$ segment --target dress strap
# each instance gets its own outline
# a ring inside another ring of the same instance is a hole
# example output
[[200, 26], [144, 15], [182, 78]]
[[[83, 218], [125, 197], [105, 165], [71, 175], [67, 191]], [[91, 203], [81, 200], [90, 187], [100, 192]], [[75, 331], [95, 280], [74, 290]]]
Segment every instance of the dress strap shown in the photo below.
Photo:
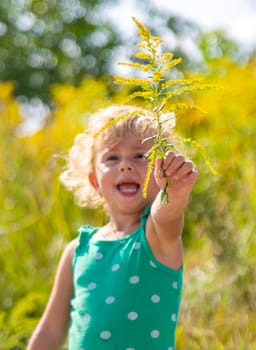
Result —
[[82, 225], [78, 230], [78, 245], [76, 246], [72, 264], [73, 271], [75, 268], [78, 256], [82, 254], [84, 249], [85, 249], [90, 239], [94, 232], [97, 229], [89, 225]]
[[151, 209], [151, 205], [149, 205], [145, 208], [144, 212], [141, 217], [141, 222], [142, 226], [145, 226], [145, 223], [150, 213]]
[[82, 225], [78, 230], [78, 244], [75, 251], [75, 255], [79, 254], [81, 251], [88, 243], [90, 239], [94, 232], [97, 229], [89, 225]]

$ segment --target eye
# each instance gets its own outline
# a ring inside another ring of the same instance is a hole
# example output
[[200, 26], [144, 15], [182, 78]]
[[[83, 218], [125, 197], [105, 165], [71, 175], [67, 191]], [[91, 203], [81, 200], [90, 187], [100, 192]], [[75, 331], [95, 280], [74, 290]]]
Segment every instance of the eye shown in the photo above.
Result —
[[116, 155], [111, 155], [107, 157], [107, 161], [116, 161], [118, 158], [118, 156]]
[[135, 158], [138, 159], [144, 159], [144, 153], [139, 153], [135, 155]]

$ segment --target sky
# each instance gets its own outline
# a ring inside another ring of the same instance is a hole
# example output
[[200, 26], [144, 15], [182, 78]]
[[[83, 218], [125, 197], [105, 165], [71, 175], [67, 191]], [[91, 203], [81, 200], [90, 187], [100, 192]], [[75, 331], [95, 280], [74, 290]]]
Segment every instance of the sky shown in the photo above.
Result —
[[[176, 15], [181, 16], [185, 19], [191, 20], [197, 23], [205, 31], [216, 29], [224, 29], [230, 37], [246, 48], [250, 49], [252, 46], [256, 47], [256, 0], [152, 0], [155, 5], [156, 6], [164, 10], [169, 11], [171, 15]], [[110, 11], [112, 19], [119, 24], [121, 29], [128, 20], [132, 23], [131, 16], [136, 16], [142, 23], [143, 21], [141, 14], [136, 12], [136, 1], [126, 0], [121, 0], [121, 7], [117, 7], [113, 6], [112, 10]]]
[[256, 46], [256, 0], [180, 0], [154, 0], [154, 3], [160, 7], [171, 11], [175, 14], [181, 15], [186, 18], [191, 19], [199, 24], [203, 29], [210, 30], [216, 28], [220, 28], [225, 29], [230, 36], [241, 44], [248, 45], [252, 45]]

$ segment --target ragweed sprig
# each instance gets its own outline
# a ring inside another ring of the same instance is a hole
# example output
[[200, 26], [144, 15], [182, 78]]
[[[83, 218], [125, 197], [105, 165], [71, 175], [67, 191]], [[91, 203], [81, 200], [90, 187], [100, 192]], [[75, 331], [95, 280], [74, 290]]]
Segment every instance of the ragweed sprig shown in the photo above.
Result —
[[[198, 106], [181, 103], [171, 103], [174, 97], [180, 96], [185, 93], [216, 88], [216, 86], [209, 84], [203, 84], [200, 79], [174, 79], [167, 80], [165, 76], [167, 72], [175, 67], [182, 62], [182, 58], [174, 58], [173, 52], [162, 53], [162, 39], [157, 36], [153, 36], [148, 28], [143, 25], [134, 17], [132, 17], [138, 29], [138, 34], [141, 40], [137, 45], [139, 50], [135, 53], [135, 57], [143, 63], [123, 62], [118, 64], [137, 69], [148, 75], [144, 78], [131, 78], [115, 76], [115, 83], [136, 87], [136, 91], [131, 93], [126, 99], [125, 103], [136, 98], [142, 98], [148, 103], [157, 123], [157, 134], [146, 139], [145, 142], [149, 139], [154, 143], [148, 152], [147, 157], [149, 159], [148, 168], [143, 190], [143, 195], [146, 196], [149, 181], [156, 159], [159, 158], [163, 159], [167, 151], [174, 148], [173, 144], [162, 136], [162, 128], [163, 124], [169, 122], [171, 126], [169, 127], [174, 127], [176, 123], [172, 123], [175, 118], [173, 112], [177, 110], [197, 110], [202, 111]], [[183, 139], [184, 143], [188, 143], [193, 147], [200, 151], [211, 171], [215, 174], [217, 173], [211, 163], [204, 148], [191, 138]], [[169, 179], [167, 179], [166, 185], [161, 194], [161, 198], [162, 202], [169, 203], [167, 188], [171, 185]]]

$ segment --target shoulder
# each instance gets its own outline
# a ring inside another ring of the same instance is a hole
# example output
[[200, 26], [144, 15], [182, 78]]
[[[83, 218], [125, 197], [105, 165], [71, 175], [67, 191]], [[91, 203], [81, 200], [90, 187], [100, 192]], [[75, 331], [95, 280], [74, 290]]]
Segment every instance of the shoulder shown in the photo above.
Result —
[[79, 243], [78, 237], [68, 243], [63, 252], [62, 257], [60, 263], [61, 264], [68, 264], [72, 265], [72, 263], [75, 253], [75, 251]]
[[70, 291], [71, 292], [67, 294], [71, 294], [72, 289], [73, 271], [72, 267], [75, 251], [77, 245], [79, 240], [75, 239], [68, 243], [63, 252], [58, 266], [57, 271], [55, 278], [54, 290], [60, 291], [60, 294], [63, 289], [63, 287], [66, 291]]
[[74, 252], [79, 243], [79, 239], [77, 238], [75, 238], [75, 239], [69, 242], [66, 247], [64, 251], [64, 254], [68, 254], [67, 255], [72, 257], [74, 254]]

